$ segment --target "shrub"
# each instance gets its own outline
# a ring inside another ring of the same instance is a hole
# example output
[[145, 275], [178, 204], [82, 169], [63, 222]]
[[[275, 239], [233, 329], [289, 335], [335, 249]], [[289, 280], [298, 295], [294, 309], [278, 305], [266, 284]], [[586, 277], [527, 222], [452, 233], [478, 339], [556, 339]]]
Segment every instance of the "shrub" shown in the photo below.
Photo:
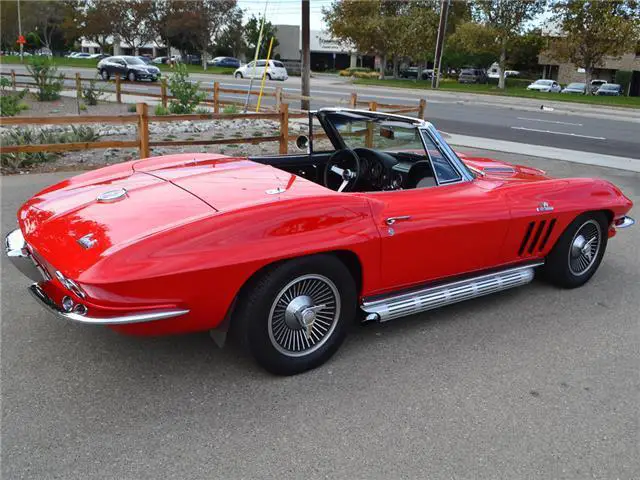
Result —
[[96, 86], [96, 78], [89, 81], [89, 85], [85, 87], [82, 92], [82, 96], [88, 105], [94, 106], [97, 105], [99, 100], [103, 97], [105, 93], [103, 88]]
[[234, 114], [238, 113], [238, 109], [236, 105], [235, 104], [231, 104], [226, 106], [223, 108], [223, 113], [226, 114]]
[[20, 111], [29, 108], [26, 104], [21, 103], [21, 101], [27, 93], [27, 89], [17, 93], [8, 91], [7, 88], [11, 86], [11, 82], [7, 78], [1, 77], [0, 80], [0, 116], [14, 116], [20, 112]]
[[86, 104], [82, 103], [79, 106], [79, 110], [82, 111], [87, 111], [87, 108]]
[[189, 79], [189, 75], [187, 68], [184, 64], [176, 64], [174, 72], [169, 78], [168, 84], [171, 92], [175, 99], [171, 100], [169, 107], [169, 111], [174, 114], [186, 114], [193, 113], [198, 104], [205, 98], [205, 93], [199, 91], [200, 83], [198, 82], [192, 83]]
[[615, 75], [615, 83], [620, 84], [622, 88], [623, 95], [627, 95], [628, 90], [629, 91], [628, 87], [631, 82], [632, 77], [633, 73], [632, 71], [618, 70]]
[[[0, 141], [4, 146], [13, 145], [47, 144], [60, 143], [83, 142], [92, 142], [97, 140], [99, 136], [95, 130], [88, 126], [81, 125], [79, 126], [71, 126], [71, 131], [61, 132], [56, 132], [48, 130], [36, 130], [28, 128], [19, 128], [10, 130], [1, 136]], [[37, 164], [49, 162], [57, 158], [62, 153], [46, 152], [37, 152], [35, 153], [4, 153], [0, 154], [0, 165], [3, 172], [13, 173], [21, 169], [27, 168]]]
[[39, 101], [50, 101], [60, 99], [60, 93], [63, 87], [64, 75], [57, 73], [57, 68], [51, 59], [46, 56], [33, 56], [27, 68], [36, 83], [37, 93], [37, 97]]
[[156, 105], [154, 113], [158, 116], [164, 116], [169, 114], [170, 113], [169, 109], [165, 108], [163, 105], [159, 104], [157, 105]]
[[207, 114], [211, 113], [207, 108], [201, 107], [199, 107], [195, 109], [195, 113], [198, 114]]

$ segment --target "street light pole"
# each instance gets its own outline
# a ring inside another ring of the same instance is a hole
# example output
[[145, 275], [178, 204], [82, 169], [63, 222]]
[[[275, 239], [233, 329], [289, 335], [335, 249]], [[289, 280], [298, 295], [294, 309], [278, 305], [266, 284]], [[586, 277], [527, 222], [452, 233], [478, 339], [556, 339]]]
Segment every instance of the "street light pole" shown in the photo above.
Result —
[[301, 80], [301, 94], [303, 97], [301, 100], [301, 110], [310, 110], [310, 102], [308, 98], [303, 98], [310, 96], [310, 0], [302, 0], [302, 17], [301, 21], [302, 37], [302, 57]]
[[444, 43], [447, 22], [448, 12], [450, 0], [442, 0], [437, 39], [436, 44], [436, 48], [433, 65], [432, 88], [438, 88], [441, 71], [441, 66]]
[[[21, 18], [20, 4], [20, 0], [17, 0], [17, 10], [18, 18], [19, 36], [21, 39], [22, 35]], [[20, 55], [21, 63], [25, 62], [24, 61], [23, 52], [24, 54], [24, 46], [22, 42], [20, 42]]]

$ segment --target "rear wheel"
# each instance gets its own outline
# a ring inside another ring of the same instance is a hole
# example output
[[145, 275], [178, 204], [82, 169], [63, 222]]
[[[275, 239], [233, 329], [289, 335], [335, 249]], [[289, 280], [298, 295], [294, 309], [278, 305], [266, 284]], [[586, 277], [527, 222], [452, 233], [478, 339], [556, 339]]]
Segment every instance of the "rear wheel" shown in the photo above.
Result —
[[267, 72], [266, 76], [268, 80], [272, 80], [272, 78], [270, 74], [268, 73]]
[[549, 282], [564, 288], [575, 288], [583, 285], [592, 277], [600, 265], [606, 249], [608, 237], [607, 233], [608, 223], [606, 216], [600, 212], [581, 214], [574, 220], [560, 237], [546, 260], [543, 272]]
[[317, 255], [288, 261], [264, 273], [248, 288], [240, 304], [234, 321], [242, 340], [252, 355], [263, 368], [275, 374], [288, 375], [300, 373], [317, 367], [327, 361], [338, 349], [345, 337], [348, 325], [355, 316], [357, 299], [355, 282], [346, 266], [333, 255]]
[[104, 81], [108, 81], [110, 77], [109, 73], [106, 69], [102, 69], [100, 72], [101, 77]]

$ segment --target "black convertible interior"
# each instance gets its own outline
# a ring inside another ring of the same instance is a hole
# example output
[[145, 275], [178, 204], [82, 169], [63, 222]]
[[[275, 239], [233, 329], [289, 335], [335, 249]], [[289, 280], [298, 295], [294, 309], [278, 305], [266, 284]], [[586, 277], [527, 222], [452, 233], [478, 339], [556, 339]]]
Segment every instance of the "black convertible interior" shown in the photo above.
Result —
[[365, 192], [434, 187], [451, 179], [459, 179], [460, 175], [443, 154], [433, 140], [421, 133], [415, 124], [409, 120], [392, 118], [363, 112], [341, 111], [326, 112], [322, 110], [315, 114], [333, 148], [318, 152], [313, 149], [313, 135], [299, 139], [300, 145], [307, 152], [293, 155], [250, 157], [253, 161], [274, 166], [279, 169], [295, 174], [339, 192]]

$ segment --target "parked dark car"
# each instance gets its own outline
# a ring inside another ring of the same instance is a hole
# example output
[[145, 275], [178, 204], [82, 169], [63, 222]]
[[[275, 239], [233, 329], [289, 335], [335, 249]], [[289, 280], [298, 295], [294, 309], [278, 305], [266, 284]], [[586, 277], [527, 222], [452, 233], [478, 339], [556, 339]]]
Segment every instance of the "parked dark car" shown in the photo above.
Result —
[[488, 83], [488, 77], [487, 73], [484, 69], [472, 68], [465, 68], [461, 70], [458, 79], [459, 83], [468, 83], [481, 84]]
[[575, 82], [571, 83], [561, 91], [561, 93], [568, 94], [585, 94], [586, 92], [586, 83]]
[[138, 58], [143, 61], [146, 65], [152, 64], [152, 59], [146, 56], [139, 56], [136, 58]]
[[148, 65], [138, 57], [130, 56], [112, 56], [99, 61], [97, 67], [99, 73], [103, 80], [107, 80], [119, 73], [121, 77], [130, 81], [136, 81], [145, 79], [152, 81], [157, 81], [160, 76], [160, 70], [156, 66]]
[[209, 65], [219, 67], [238, 68], [242, 65], [239, 59], [232, 57], [216, 57], [206, 62]]
[[[400, 76], [403, 78], [411, 78], [416, 79], [418, 78], [419, 68], [414, 66], [415, 67], [408, 67], [400, 70]], [[420, 72], [420, 77], [423, 81], [431, 78], [433, 70], [429, 69], [425, 69]]]
[[622, 95], [622, 89], [621, 85], [612, 83], [606, 83], [599, 87], [597, 91], [596, 90], [596, 95], [614, 96], [618, 96]]

